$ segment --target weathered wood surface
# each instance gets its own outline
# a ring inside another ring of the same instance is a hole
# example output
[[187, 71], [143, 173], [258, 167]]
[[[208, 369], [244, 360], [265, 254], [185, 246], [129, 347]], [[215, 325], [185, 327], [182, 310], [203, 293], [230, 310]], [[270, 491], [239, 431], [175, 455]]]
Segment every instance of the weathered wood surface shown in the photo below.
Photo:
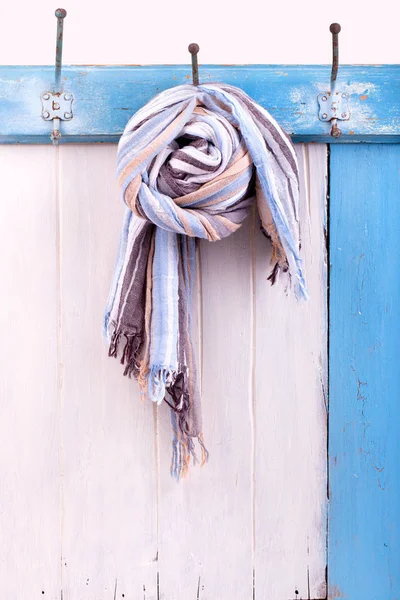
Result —
[[[224, 82], [240, 87], [270, 112], [296, 141], [342, 142], [371, 141], [391, 141], [400, 139], [400, 105], [398, 101], [400, 86], [400, 65], [340, 65], [337, 83], [337, 89], [350, 94], [350, 120], [337, 123], [343, 133], [340, 139], [330, 137], [331, 125], [319, 120], [318, 94], [329, 91], [331, 66], [327, 65], [201, 65], [199, 70], [200, 82]], [[67, 66], [62, 69], [62, 89], [74, 95], [73, 110], [74, 116], [71, 121], [61, 123], [62, 142], [117, 142], [129, 118], [156, 94], [170, 87], [191, 82], [191, 69], [189, 65], [124, 66]], [[54, 67], [0, 66], [0, 143], [50, 143], [49, 135], [53, 125], [41, 118], [41, 94], [54, 88]]]
[[[3, 364], [7, 365], [2, 382], [3, 492], [0, 526], [10, 543], [1, 566], [9, 598], [31, 600], [36, 589], [57, 600], [87, 600], [184, 600], [247, 599], [286, 600], [324, 597], [325, 568], [326, 448], [326, 416], [324, 398], [326, 357], [325, 240], [326, 146], [297, 146], [303, 180], [301, 196], [303, 255], [311, 298], [309, 303], [296, 303], [279, 285], [272, 289], [266, 279], [270, 270], [270, 244], [259, 232], [255, 214], [232, 237], [215, 244], [201, 243], [196, 315], [197, 345], [203, 394], [204, 428], [211, 461], [202, 469], [193, 467], [188, 479], [178, 484], [169, 476], [170, 428], [168, 408], [140, 402], [136, 383], [123, 378], [119, 362], [109, 359], [101, 335], [102, 314], [115, 259], [123, 209], [115, 184], [116, 146], [70, 146], [55, 148], [1, 148], [6, 167], [2, 182], [3, 239], [12, 251], [0, 256], [8, 294], [3, 293]], [[13, 171], [25, 173], [29, 166], [30, 177], [16, 179]]]
[[155, 440], [152, 405], [142, 403], [136, 384], [122, 375], [120, 362], [109, 358], [102, 336], [102, 318], [113, 266], [123, 210], [115, 185], [115, 147], [99, 148], [73, 146], [61, 149], [60, 174], [60, 208], [61, 355], [63, 374], [61, 429], [63, 452], [63, 503], [62, 510], [64, 600], [108, 600], [116, 592], [116, 598], [156, 598], [157, 550], [157, 473], [154, 452]]
[[324, 233], [326, 214], [326, 146], [303, 145], [297, 147], [302, 176], [300, 216], [301, 224], [302, 254], [310, 300], [299, 304], [293, 294], [285, 299], [283, 288], [274, 290], [266, 279], [265, 238], [257, 228], [255, 252], [255, 285], [254, 334], [255, 352], [254, 395], [255, 449], [255, 556], [256, 582], [261, 597], [270, 600], [296, 598], [325, 598], [326, 513], [326, 432], [327, 418], [326, 393], [327, 387], [326, 258]]
[[392, 600], [399, 597], [400, 583], [400, 448], [398, 430], [400, 414], [399, 403], [400, 372], [398, 362], [400, 350], [399, 283], [400, 255], [399, 251], [400, 229], [400, 145], [379, 146], [331, 148], [331, 203], [330, 358], [330, 412], [329, 445], [330, 453], [329, 598]]
[[60, 390], [58, 318], [59, 287], [58, 283], [56, 154], [52, 148], [0, 147], [0, 235], [1, 241], [0, 264], [1, 293], [0, 324], [1, 337], [0, 350], [0, 396], [1, 406], [0, 429], [1, 448], [0, 455], [0, 596], [5, 599], [25, 600], [42, 597], [43, 590], [49, 598], [59, 598], [61, 586], [60, 477]]

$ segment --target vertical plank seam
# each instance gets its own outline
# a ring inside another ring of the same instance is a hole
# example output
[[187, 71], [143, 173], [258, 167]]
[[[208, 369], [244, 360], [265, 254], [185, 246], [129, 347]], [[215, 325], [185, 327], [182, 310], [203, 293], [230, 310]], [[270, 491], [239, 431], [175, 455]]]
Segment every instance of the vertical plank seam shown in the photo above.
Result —
[[[320, 269], [320, 274], [323, 284], [326, 288], [323, 299], [323, 308], [324, 312], [323, 317], [327, 325], [327, 334], [329, 334], [328, 295], [329, 260], [328, 257], [328, 251], [329, 247], [326, 233], [327, 223], [327, 209], [329, 193], [328, 187], [329, 175], [329, 153], [325, 154], [325, 163], [322, 165], [327, 169], [324, 173], [323, 186], [322, 190], [323, 194], [324, 203], [321, 209], [313, 216], [313, 204], [312, 196], [315, 192], [312, 185], [311, 168], [312, 162], [316, 160], [310, 153], [310, 149], [309, 144], [303, 144], [303, 161], [305, 192], [309, 224], [309, 229], [310, 241], [312, 240], [313, 230], [312, 223], [316, 217], [319, 228], [322, 224], [323, 231], [321, 236], [323, 256], [323, 262]], [[324, 378], [328, 379], [328, 364], [326, 368], [326, 375], [324, 375], [324, 366], [322, 362], [320, 365], [320, 376], [322, 397], [326, 411], [328, 412], [326, 387], [330, 388]], [[328, 511], [326, 511], [325, 536], [325, 580], [326, 580], [328, 532]], [[307, 563], [307, 590], [308, 598], [311, 599], [310, 578], [310, 565]], [[328, 339], [325, 344], [321, 338], [321, 348], [324, 353], [326, 364], [328, 361]], [[307, 537], [307, 555], [309, 560], [310, 555], [309, 542], [309, 537]], [[328, 474], [328, 452], [326, 449], [326, 471]], [[326, 420], [326, 428], [328, 428], [328, 414]], [[320, 192], [318, 188], [318, 202], [320, 197]], [[329, 146], [325, 145], [325, 149], [329, 150]], [[325, 581], [326, 588], [327, 590], [327, 581]], [[328, 441], [328, 430], [326, 434]], [[329, 500], [328, 494], [326, 499]]]
[[327, 395], [326, 406], [327, 410], [326, 425], [326, 478], [327, 482], [326, 493], [327, 500], [326, 519], [326, 563], [325, 574], [326, 596], [329, 597], [329, 526], [330, 504], [330, 466], [329, 462], [330, 452], [330, 405], [329, 401], [330, 387], [330, 332], [331, 328], [330, 317], [330, 300], [331, 296], [330, 291], [330, 275], [331, 271], [330, 264], [331, 259], [330, 254], [330, 224], [331, 206], [330, 202], [331, 188], [331, 151], [330, 144], [327, 144], [326, 165], [326, 171], [327, 175], [326, 184], [326, 219], [325, 230], [326, 274], [326, 283], [327, 287], [326, 302], [327, 336], [326, 350], [327, 362]]
[[[305, 188], [305, 198], [307, 209], [308, 232], [311, 250], [313, 246], [312, 242], [313, 240], [313, 227], [311, 191], [311, 169], [309, 148], [309, 144], [302, 144], [303, 168]], [[307, 531], [307, 571], [306, 575], [307, 589], [307, 596], [308, 600], [311, 600], [310, 591], [310, 557], [309, 536]], [[312, 255], [309, 261], [312, 262]]]
[[161, 492], [160, 471], [160, 454], [159, 431], [159, 408], [157, 404], [153, 402], [153, 412], [154, 434], [154, 457], [155, 465], [156, 487], [156, 509], [155, 507], [156, 515], [156, 554], [154, 561], [157, 566], [157, 591], [159, 587], [159, 571], [160, 549], [160, 496]]
[[252, 600], [255, 600], [255, 564], [256, 542], [255, 494], [255, 448], [256, 444], [255, 419], [255, 369], [256, 355], [255, 351], [256, 327], [255, 283], [255, 232], [256, 212], [254, 204], [250, 216], [251, 221], [250, 234], [250, 348], [249, 383], [249, 407], [251, 435], [251, 510], [252, 552]]
[[310, 172], [310, 165], [309, 148], [308, 144], [302, 144], [303, 150], [304, 175], [305, 187], [306, 187], [305, 194], [307, 201], [307, 211], [309, 223], [309, 230], [311, 236], [311, 211], [312, 213], [311, 204], [311, 186], [310, 179], [311, 181]]
[[63, 596], [64, 568], [64, 559], [63, 555], [64, 545], [64, 501], [65, 503], [64, 488], [65, 458], [64, 449], [63, 424], [63, 379], [62, 346], [62, 248], [61, 201], [61, 150], [59, 145], [54, 149], [55, 155], [55, 177], [56, 225], [56, 235], [57, 287], [56, 291], [58, 315], [57, 338], [57, 386], [59, 417], [59, 487], [59, 507], [60, 529], [60, 595]]
[[[197, 329], [198, 335], [198, 357], [199, 363], [197, 369], [197, 374], [199, 385], [199, 394], [202, 401], [203, 395], [203, 322], [203, 287], [201, 261], [201, 242], [199, 239], [197, 243], [196, 262], [196, 281], [197, 305], [197, 311], [198, 325]], [[200, 600], [200, 586], [201, 576], [199, 573], [198, 582], [197, 595], [196, 600]]]

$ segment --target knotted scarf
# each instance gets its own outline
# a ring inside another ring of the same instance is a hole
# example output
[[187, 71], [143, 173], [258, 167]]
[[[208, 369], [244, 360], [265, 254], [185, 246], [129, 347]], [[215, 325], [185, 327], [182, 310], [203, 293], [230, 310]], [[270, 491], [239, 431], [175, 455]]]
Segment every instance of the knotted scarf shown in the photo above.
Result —
[[119, 142], [117, 165], [118, 182], [127, 208], [123, 226], [116, 269], [106, 310], [104, 326], [111, 356], [121, 356], [125, 374], [137, 378], [143, 392], [158, 404], [164, 401], [170, 406], [173, 432], [172, 474], [178, 478], [187, 472], [191, 454], [196, 461], [195, 438], [199, 442], [203, 464], [208, 456], [203, 441], [200, 397], [196, 379], [196, 369], [191, 338], [191, 310], [197, 237], [215, 242], [236, 231], [245, 219], [255, 198], [263, 232], [271, 239], [273, 247], [273, 268], [269, 278], [273, 284], [280, 270], [287, 273], [299, 294], [306, 295], [299, 254], [299, 230], [298, 209], [299, 185], [296, 155], [291, 141], [267, 111], [253, 101], [241, 90], [226, 84], [211, 83], [197, 86], [182, 85], [160, 93], [130, 119]]

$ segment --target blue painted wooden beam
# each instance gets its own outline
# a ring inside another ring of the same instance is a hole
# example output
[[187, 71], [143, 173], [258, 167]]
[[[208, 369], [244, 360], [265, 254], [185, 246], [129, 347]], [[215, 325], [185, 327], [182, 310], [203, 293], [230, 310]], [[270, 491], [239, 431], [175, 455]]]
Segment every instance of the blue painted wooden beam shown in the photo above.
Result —
[[[204, 66], [200, 66], [200, 82], [223, 81], [240, 87], [267, 109], [296, 141], [339, 142], [363, 141], [395, 142], [400, 140], [400, 65], [375, 66], [343, 66], [339, 68], [338, 88], [351, 94], [351, 121], [338, 123], [344, 135], [336, 141], [330, 135], [330, 125], [318, 120], [317, 94], [329, 90], [330, 66], [243, 65], [237, 66]], [[74, 94], [74, 116], [71, 122], [61, 122], [62, 142], [117, 142], [129, 117], [157, 93], [170, 87], [191, 81], [191, 67], [181, 66], [69, 66], [63, 68], [61, 81], [64, 90]], [[50, 143], [51, 124], [41, 118], [41, 93], [52, 90], [54, 83], [54, 67], [4, 66], [0, 68], [0, 143]]]
[[366, 600], [394, 600], [400, 598], [400, 439], [399, 434], [400, 412], [400, 313], [399, 252], [400, 230], [400, 145], [338, 145], [331, 148], [330, 163], [330, 337], [329, 444], [329, 517], [328, 562], [329, 599]]

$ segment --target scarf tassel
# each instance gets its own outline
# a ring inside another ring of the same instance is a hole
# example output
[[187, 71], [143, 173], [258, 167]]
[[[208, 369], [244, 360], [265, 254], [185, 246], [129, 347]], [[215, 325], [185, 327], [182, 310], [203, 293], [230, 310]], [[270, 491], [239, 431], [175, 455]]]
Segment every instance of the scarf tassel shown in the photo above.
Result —
[[121, 345], [122, 335], [125, 339], [125, 343], [120, 361], [121, 364], [126, 366], [123, 373], [126, 376], [131, 377], [133, 374], [136, 379], [138, 377], [140, 368], [139, 369], [138, 358], [142, 343], [142, 336], [137, 333], [125, 333], [120, 329], [116, 329], [112, 334], [108, 353], [110, 357], [114, 357], [117, 358]]
[[[176, 412], [171, 409], [171, 418], [174, 434], [172, 444], [172, 454], [170, 466], [170, 474], [178, 481], [182, 478], [186, 477], [189, 471], [190, 459], [192, 457], [194, 466], [199, 462], [197, 455], [193, 438], [185, 434], [177, 428]], [[204, 444], [203, 435], [201, 432], [196, 438], [201, 450], [201, 455], [200, 466], [202, 467], [208, 461], [209, 453]]]

